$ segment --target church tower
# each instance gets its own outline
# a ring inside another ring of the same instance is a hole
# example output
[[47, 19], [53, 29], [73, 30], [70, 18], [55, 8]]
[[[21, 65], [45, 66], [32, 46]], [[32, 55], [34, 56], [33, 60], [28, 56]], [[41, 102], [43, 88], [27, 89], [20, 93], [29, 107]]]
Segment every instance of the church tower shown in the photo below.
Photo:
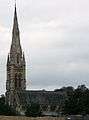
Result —
[[26, 66], [24, 52], [23, 54], [20, 42], [20, 33], [19, 28], [17, 14], [16, 5], [15, 3], [14, 19], [12, 34], [12, 41], [11, 45], [10, 52], [8, 55], [7, 64], [7, 74], [6, 89], [6, 102], [13, 107], [15, 106], [16, 98], [16, 93], [19, 91], [24, 91], [26, 88], [26, 78], [25, 73], [26, 75], [25, 66]]

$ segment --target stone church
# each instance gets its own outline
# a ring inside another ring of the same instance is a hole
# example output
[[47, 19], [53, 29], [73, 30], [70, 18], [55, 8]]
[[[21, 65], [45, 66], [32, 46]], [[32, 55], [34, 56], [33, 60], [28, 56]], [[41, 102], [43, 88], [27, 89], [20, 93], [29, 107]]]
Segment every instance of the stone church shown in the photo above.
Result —
[[17, 111], [21, 114], [24, 113], [25, 113], [26, 107], [32, 103], [39, 103], [41, 108], [44, 113], [56, 111], [60, 109], [61, 111], [61, 106], [62, 106], [65, 99], [65, 93], [58, 92], [52, 91], [39, 90], [37, 91], [26, 90], [26, 67], [25, 56], [23, 51], [21, 47], [20, 40], [20, 34], [17, 15], [16, 4], [15, 6], [14, 17], [12, 35], [12, 41], [10, 51], [8, 55], [7, 62], [7, 72], [6, 89], [6, 102]]

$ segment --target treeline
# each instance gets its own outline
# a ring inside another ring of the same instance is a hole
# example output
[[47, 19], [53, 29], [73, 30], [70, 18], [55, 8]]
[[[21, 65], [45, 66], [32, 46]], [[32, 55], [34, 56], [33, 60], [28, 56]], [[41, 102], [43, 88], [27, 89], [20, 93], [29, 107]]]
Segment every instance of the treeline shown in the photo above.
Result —
[[63, 109], [64, 114], [68, 114], [72, 115], [70, 114], [74, 115], [79, 114], [84, 115], [89, 114], [89, 89], [84, 85], [80, 85], [82, 86], [78, 86], [77, 89], [75, 89], [72, 87], [68, 87], [64, 89], [61, 90], [65, 90], [67, 94], [67, 97], [65, 101], [65, 105]]
[[[73, 115], [79, 114], [84, 115], [89, 114], [89, 87], [88, 89], [85, 85], [81, 85], [76, 88], [76, 89], [71, 86], [67, 87], [62, 87], [64, 88], [53, 90], [56, 92], [64, 92], [66, 93], [66, 97], [64, 101], [65, 101], [62, 110], [61, 108], [61, 112], [59, 109], [58, 113], [60, 113], [60, 112], [64, 114], [65, 116], [66, 114]], [[8, 116], [17, 115], [16, 111], [12, 109], [9, 105], [5, 103], [5, 97], [3, 94], [0, 98], [0, 115], [6, 115]], [[42, 112], [39, 104], [35, 104], [33, 103], [29, 106], [27, 106], [26, 113], [25, 111], [26, 116], [32, 116], [34, 117], [43, 115], [42, 114]]]

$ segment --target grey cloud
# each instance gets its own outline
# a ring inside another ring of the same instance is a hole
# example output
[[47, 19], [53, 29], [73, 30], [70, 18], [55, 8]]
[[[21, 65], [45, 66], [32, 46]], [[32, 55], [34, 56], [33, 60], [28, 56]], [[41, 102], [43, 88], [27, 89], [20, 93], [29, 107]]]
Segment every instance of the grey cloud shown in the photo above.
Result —
[[[53, 0], [18, 0], [17, 2], [17, 6], [19, 25], [21, 33], [21, 41], [23, 49], [25, 52], [26, 59], [27, 63], [27, 88], [30, 89], [46, 89], [50, 90], [56, 88], [69, 85], [75, 86], [75, 87], [80, 84], [85, 84], [89, 86], [89, 36], [89, 9], [88, 4], [89, 6], [89, 1], [87, 0]], [[0, 94], [5, 91], [6, 71], [6, 58], [10, 48], [11, 40], [11, 32], [13, 23], [14, 1], [15, 0], [7, 2], [5, 1], [7, 0], [1, 0], [0, 3], [0, 9], [1, 7], [0, 16], [0, 70]]]

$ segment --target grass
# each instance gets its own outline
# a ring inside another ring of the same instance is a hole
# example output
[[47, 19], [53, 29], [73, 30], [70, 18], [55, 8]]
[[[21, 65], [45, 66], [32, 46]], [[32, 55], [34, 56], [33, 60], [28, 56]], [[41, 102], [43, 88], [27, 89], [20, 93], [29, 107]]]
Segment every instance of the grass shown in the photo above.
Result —
[[64, 118], [60, 118], [50, 117], [42, 117], [36, 118], [24, 117], [19, 117], [15, 116], [17, 117], [13, 116], [0, 116], [0, 120], [66, 120]]

